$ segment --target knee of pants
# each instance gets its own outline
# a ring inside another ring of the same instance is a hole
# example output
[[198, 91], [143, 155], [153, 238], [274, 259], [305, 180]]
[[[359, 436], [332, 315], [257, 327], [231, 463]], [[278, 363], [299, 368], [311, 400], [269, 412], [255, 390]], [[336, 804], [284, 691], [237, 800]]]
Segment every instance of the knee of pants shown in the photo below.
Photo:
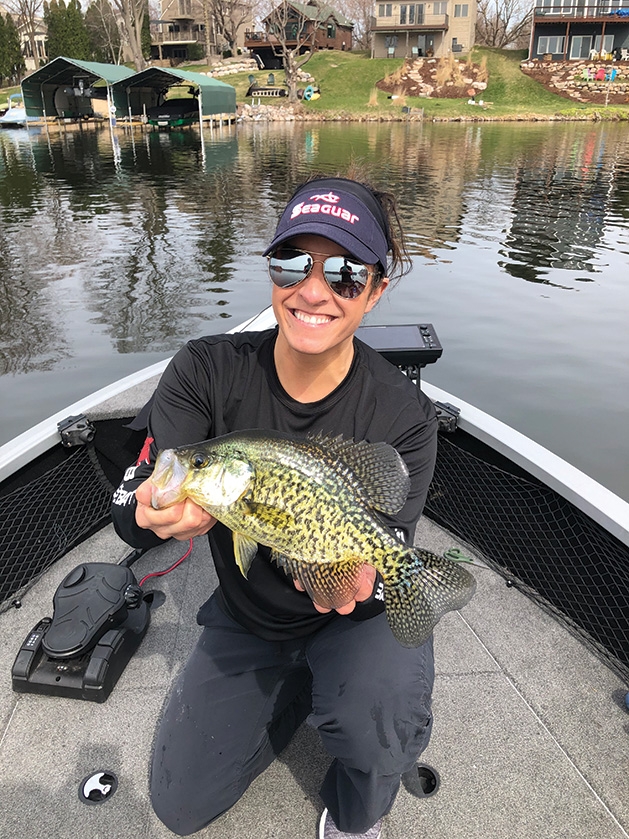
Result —
[[149, 782], [149, 793], [151, 804], [156, 815], [169, 830], [180, 836], [187, 836], [200, 830], [216, 819], [236, 802], [240, 795], [232, 780], [227, 779], [223, 785], [216, 783], [210, 787], [196, 787], [192, 776], [188, 777], [176, 769], [172, 771], [168, 766], [160, 761], [158, 755], [154, 753]]
[[432, 728], [432, 716], [429, 705], [420, 704], [414, 707], [405, 702], [393, 703], [387, 698], [386, 702], [373, 701], [358, 709], [355, 704], [339, 704], [326, 714], [312, 713], [308, 722], [318, 729], [324, 746], [330, 754], [347, 765], [364, 772], [372, 772], [376, 767], [379, 774], [401, 774], [411, 768], [428, 744]]

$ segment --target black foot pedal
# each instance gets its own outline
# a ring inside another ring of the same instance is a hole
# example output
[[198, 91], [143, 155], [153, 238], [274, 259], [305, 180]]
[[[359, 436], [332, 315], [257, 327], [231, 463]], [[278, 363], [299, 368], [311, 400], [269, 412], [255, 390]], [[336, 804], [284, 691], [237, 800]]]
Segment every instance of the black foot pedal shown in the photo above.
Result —
[[83, 563], [68, 574], [55, 593], [53, 618], [44, 618], [30, 632], [17, 655], [12, 671], [12, 684], [15, 691], [64, 696], [99, 702], [105, 701], [148, 629], [151, 614], [132, 571], [127, 567], [102, 563]]

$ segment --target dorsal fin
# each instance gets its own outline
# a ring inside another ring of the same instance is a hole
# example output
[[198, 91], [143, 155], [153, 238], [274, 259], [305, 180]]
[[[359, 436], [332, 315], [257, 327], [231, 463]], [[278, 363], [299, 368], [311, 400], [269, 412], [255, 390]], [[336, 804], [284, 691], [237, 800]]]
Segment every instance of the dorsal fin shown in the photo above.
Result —
[[365, 490], [370, 506], [387, 514], [395, 514], [402, 508], [406, 500], [411, 484], [407, 467], [403, 459], [394, 447], [385, 442], [371, 443], [364, 441], [345, 440], [340, 436], [334, 438], [325, 436], [320, 432], [309, 437], [310, 441], [324, 449], [331, 455], [345, 463], [359, 479]]

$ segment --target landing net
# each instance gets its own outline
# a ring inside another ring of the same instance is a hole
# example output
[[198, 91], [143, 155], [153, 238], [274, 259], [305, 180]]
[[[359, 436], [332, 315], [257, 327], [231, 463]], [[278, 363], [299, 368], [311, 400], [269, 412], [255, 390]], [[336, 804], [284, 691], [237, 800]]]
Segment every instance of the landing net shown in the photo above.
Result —
[[440, 434], [437, 464], [425, 511], [427, 515], [477, 551], [490, 566], [548, 611], [625, 679], [629, 679], [629, 548], [556, 492], [529, 475], [515, 474], [467, 450], [448, 435]]
[[71, 454], [66, 460], [32, 481], [0, 499], [0, 613], [7, 608], [52, 565], [73, 547], [108, 521], [113, 488], [103, 472], [91, 447], [81, 447]]

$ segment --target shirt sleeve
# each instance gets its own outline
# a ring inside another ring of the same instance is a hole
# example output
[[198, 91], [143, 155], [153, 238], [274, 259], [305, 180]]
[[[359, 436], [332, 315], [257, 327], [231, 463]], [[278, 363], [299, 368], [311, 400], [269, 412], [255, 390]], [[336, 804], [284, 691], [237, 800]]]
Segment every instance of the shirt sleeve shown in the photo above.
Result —
[[177, 353], [165, 371], [155, 392], [147, 423], [147, 436], [137, 461], [127, 469], [120, 485], [113, 495], [111, 511], [114, 527], [119, 536], [131, 546], [141, 548], [153, 547], [164, 542], [151, 531], [138, 526], [135, 519], [136, 505], [135, 490], [152, 474], [157, 456], [160, 450], [208, 439], [211, 435], [212, 425], [210, 403], [207, 393], [208, 387], [208, 370], [194, 344], [190, 343]]

